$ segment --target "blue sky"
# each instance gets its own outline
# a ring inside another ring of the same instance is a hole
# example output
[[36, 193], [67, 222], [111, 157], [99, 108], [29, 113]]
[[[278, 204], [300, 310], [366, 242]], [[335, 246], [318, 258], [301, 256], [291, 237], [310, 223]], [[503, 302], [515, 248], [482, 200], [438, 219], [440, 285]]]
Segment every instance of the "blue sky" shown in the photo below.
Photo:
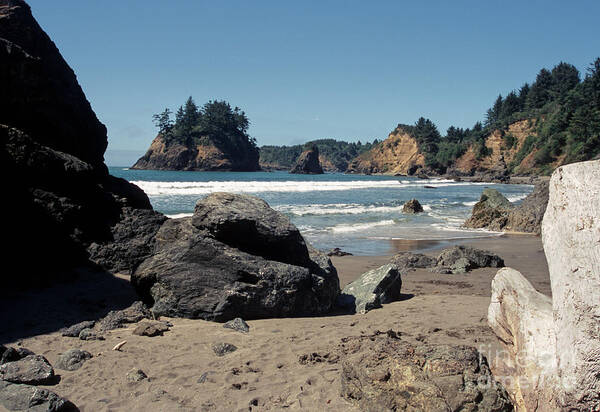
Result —
[[116, 154], [134, 157], [148, 147], [156, 132], [150, 117], [168, 107], [174, 110], [191, 94], [199, 105], [211, 99], [224, 99], [245, 110], [252, 124], [249, 132], [261, 144], [294, 144], [325, 137], [349, 140], [383, 138], [399, 123], [413, 124], [420, 115], [431, 118], [443, 133], [449, 125], [468, 127], [481, 118], [498, 94], [508, 92], [533, 79], [539, 70], [565, 60], [583, 71], [600, 53], [600, 1], [430, 1], [426, 2], [368, 1], [133, 1], [29, 0], [33, 13], [75, 72], [98, 117], [108, 128], [109, 143], [108, 164], [119, 164]]

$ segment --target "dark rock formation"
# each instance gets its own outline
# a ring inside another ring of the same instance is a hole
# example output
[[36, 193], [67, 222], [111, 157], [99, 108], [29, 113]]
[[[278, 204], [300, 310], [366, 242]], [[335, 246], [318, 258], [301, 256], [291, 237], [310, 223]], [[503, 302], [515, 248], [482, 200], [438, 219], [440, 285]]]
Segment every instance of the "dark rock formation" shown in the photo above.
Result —
[[327, 256], [340, 256], [338, 257], [345, 256], [351, 256], [354, 254], [341, 250], [341, 249], [336, 247], [327, 252]]
[[223, 324], [223, 327], [226, 328], [238, 331], [244, 333], [248, 333], [250, 328], [249, 326], [243, 319], [239, 318], [235, 318], [235, 319], [229, 321]]
[[400, 339], [397, 334], [391, 331], [367, 336], [348, 337], [340, 347], [340, 360], [342, 364], [341, 395], [364, 411], [438, 411], [442, 412], [461, 411], [486, 411], [505, 412], [512, 411], [513, 407], [504, 388], [494, 380], [486, 360], [475, 348], [466, 346], [434, 345], [423, 344], [414, 346]]
[[17, 361], [26, 357], [26, 356], [33, 355], [35, 353], [25, 348], [17, 348], [0, 346], [0, 365], [10, 362]]
[[423, 208], [419, 201], [416, 199], [412, 199], [403, 204], [403, 213], [412, 214], [420, 213], [423, 212]]
[[539, 235], [541, 231], [541, 224], [548, 202], [548, 180], [543, 180], [536, 185], [533, 192], [526, 197], [521, 204], [514, 206], [503, 196], [497, 191], [493, 189], [485, 189], [483, 192], [479, 202], [474, 206], [472, 215], [464, 224], [465, 227], [472, 228], [484, 228], [496, 231], [509, 231], [531, 233]]
[[213, 193], [197, 203], [191, 223], [194, 227], [208, 231], [212, 237], [227, 245], [251, 254], [261, 256], [267, 259], [302, 266], [308, 266], [310, 259], [306, 245], [299, 231], [289, 220], [286, 216], [274, 210], [262, 199], [246, 195], [237, 195], [229, 193]]
[[496, 255], [487, 251], [463, 246], [455, 246], [453, 247], [444, 249], [437, 257], [432, 257], [422, 254], [407, 252], [403, 252], [396, 255], [391, 258], [390, 262], [398, 267], [401, 271], [418, 269], [428, 269], [433, 272], [442, 273], [465, 273], [474, 269], [486, 267], [503, 267], [504, 263], [503, 259]]
[[297, 174], [322, 174], [324, 173], [319, 160], [319, 151], [317, 146], [313, 146], [308, 150], [305, 151], [300, 155], [295, 164], [290, 171], [290, 173]]
[[86, 329], [91, 328], [95, 325], [95, 321], [85, 321], [81, 322], [66, 328], [64, 328], [60, 331], [62, 335], [62, 336], [69, 337], [79, 337], [82, 330]]
[[510, 202], [501, 193], [494, 189], [487, 188], [484, 189], [479, 201], [474, 205], [472, 215], [464, 224], [464, 227], [471, 228], [487, 228], [493, 230], [492, 227], [497, 227], [504, 226], [506, 221], [506, 216], [509, 210], [512, 206]]
[[339, 291], [337, 272], [325, 255], [307, 246], [298, 231], [285, 216], [269, 208], [266, 202], [252, 196], [217, 193], [199, 201], [193, 217], [169, 220], [162, 226], [156, 237], [156, 253], [138, 267], [131, 279], [139, 294], [150, 304], [155, 315], [161, 315], [224, 321], [240, 317], [247, 319], [324, 314], [330, 310]]
[[70, 349], [60, 355], [55, 365], [59, 369], [71, 371], [77, 370], [82, 366], [84, 362], [92, 358], [92, 354], [86, 351], [74, 348], [75, 349]]
[[433, 270], [440, 273], [464, 273], [474, 269], [486, 267], [493, 267], [497, 268], [504, 267], [504, 263], [503, 259], [493, 253], [473, 248], [462, 246], [456, 246], [451, 248], [445, 249], [438, 255], [436, 266]]
[[88, 328], [81, 330], [81, 331], [78, 336], [80, 340], [85, 340], [83, 341], [90, 340], [105, 340], [105, 338], [100, 334], [89, 328]]
[[508, 214], [505, 227], [502, 229], [517, 232], [533, 233], [537, 235], [541, 235], [541, 228], [542, 222], [547, 206], [549, 198], [549, 181], [545, 180], [538, 183], [535, 187], [532, 193], [525, 198], [522, 203], [513, 208]]
[[35, 385], [52, 383], [55, 377], [53, 368], [52, 367], [46, 358], [40, 355], [29, 355], [21, 359], [0, 365], [0, 380], [16, 383], [31, 384]]
[[[107, 142], [106, 129], [97, 119], [77, 82], [75, 75], [63, 59], [56, 47], [33, 18], [29, 6], [21, 0], [0, 0], [0, 83], [4, 84], [0, 103], [0, 167], [6, 176], [11, 176], [5, 188], [4, 196], [12, 201], [6, 203], [5, 215], [12, 217], [4, 227], [4, 233], [10, 240], [4, 251], [6, 256], [11, 256], [4, 265], [3, 287], [39, 287], [70, 275], [80, 266], [97, 266], [89, 258], [87, 249], [91, 244], [108, 245], [114, 242], [113, 229], [123, 218], [123, 208], [146, 209], [147, 214], [153, 214], [148, 198], [140, 189], [123, 180], [110, 176], [102, 159]], [[133, 250], [138, 246], [130, 243], [127, 255], [145, 257], [149, 246], [143, 245], [140, 252]], [[132, 257], [126, 264], [120, 265], [123, 270], [129, 270], [140, 262]], [[31, 259], [30, 249], [36, 249], [36, 259]], [[134, 226], [139, 226], [142, 218], [138, 218]]]
[[156, 321], [145, 321], [147, 322], [142, 322], [136, 326], [132, 333], [135, 335], [152, 337], [157, 336], [162, 336], [164, 332], [169, 331], [169, 327], [165, 323]]
[[402, 284], [401, 275], [396, 266], [392, 264], [388, 264], [367, 272], [363, 274], [357, 279], [346, 286], [338, 297], [337, 302], [338, 306], [351, 309], [358, 313], [365, 313], [373, 309], [381, 307], [383, 303], [388, 303], [399, 299]]
[[111, 311], [97, 323], [97, 328], [101, 331], [107, 331], [123, 327], [125, 324], [136, 323], [144, 319], [148, 319], [152, 317], [150, 312], [146, 306], [140, 301], [136, 301], [128, 308], [121, 310], [115, 310]]
[[76, 406], [69, 401], [59, 396], [55, 393], [39, 387], [22, 384], [15, 384], [4, 381], [0, 381], [0, 404], [8, 410], [13, 411], [56, 412], [75, 412], [80, 410]]
[[260, 171], [258, 149], [243, 139], [239, 139], [238, 144], [235, 148], [221, 146], [218, 141], [205, 137], [207, 144], [189, 146], [174, 142], [168, 142], [159, 134], [154, 140], [148, 150], [131, 168], [135, 169], [205, 171]]
[[391, 258], [390, 262], [398, 267], [400, 271], [408, 269], [423, 268], [428, 268], [436, 266], [437, 261], [435, 258], [422, 254], [413, 253], [409, 252], [403, 252], [395, 255]]

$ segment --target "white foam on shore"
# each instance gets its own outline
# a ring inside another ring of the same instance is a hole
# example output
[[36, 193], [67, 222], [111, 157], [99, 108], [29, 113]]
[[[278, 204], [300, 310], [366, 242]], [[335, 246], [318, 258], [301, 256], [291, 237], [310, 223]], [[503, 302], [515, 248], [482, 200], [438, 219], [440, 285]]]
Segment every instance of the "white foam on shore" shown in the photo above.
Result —
[[482, 185], [486, 183], [456, 182], [450, 180], [439, 179], [415, 182], [392, 180], [365, 180], [343, 181], [232, 181], [182, 182], [150, 181], [131, 181], [150, 196], [165, 195], [201, 195], [216, 192], [249, 193], [280, 192], [308, 192], [331, 191], [340, 191], [362, 189], [395, 188], [412, 188], [421, 187], [425, 184], [436, 187], [478, 185]]
[[193, 213], [180, 213], [176, 214], [166, 215], [168, 218], [175, 219], [180, 218], [189, 217], [193, 215]]
[[381, 221], [366, 223], [346, 224], [342, 224], [331, 227], [330, 230], [335, 233], [345, 233], [350, 232], [363, 231], [374, 227], [381, 226], [388, 226], [396, 224], [394, 220], [383, 220]]

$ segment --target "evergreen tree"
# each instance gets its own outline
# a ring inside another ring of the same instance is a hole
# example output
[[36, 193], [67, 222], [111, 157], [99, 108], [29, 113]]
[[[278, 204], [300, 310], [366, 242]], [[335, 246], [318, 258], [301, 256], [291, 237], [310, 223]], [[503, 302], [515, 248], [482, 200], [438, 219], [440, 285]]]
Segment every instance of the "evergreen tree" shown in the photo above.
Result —
[[551, 92], [553, 85], [553, 80], [551, 72], [544, 68], [538, 74], [535, 82], [532, 86], [528, 94], [527, 103], [527, 109], [533, 109], [540, 108], [550, 101], [551, 97]]
[[501, 112], [502, 110], [503, 100], [501, 95], [499, 95], [496, 100], [493, 106], [487, 111], [486, 116], [486, 126], [493, 127], [500, 119]]
[[551, 96], [554, 98], [563, 98], [571, 90], [579, 84], [580, 80], [580, 75], [578, 70], [573, 65], [562, 62], [553, 68], [551, 73], [552, 77]]
[[155, 125], [159, 130], [159, 134], [166, 138], [170, 137], [171, 131], [173, 127], [173, 123], [171, 119], [171, 115], [172, 113], [170, 109], [166, 108], [163, 112], [153, 115], [153, 121]]

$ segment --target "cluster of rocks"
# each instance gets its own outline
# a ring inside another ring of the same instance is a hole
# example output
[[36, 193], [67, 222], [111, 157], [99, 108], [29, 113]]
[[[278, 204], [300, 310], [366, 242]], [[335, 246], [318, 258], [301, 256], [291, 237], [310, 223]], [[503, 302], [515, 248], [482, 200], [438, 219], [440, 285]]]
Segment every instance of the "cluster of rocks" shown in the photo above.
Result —
[[339, 282], [336, 270], [324, 254], [307, 245], [298, 230], [286, 216], [270, 208], [266, 202], [254, 196], [223, 193], [214, 193], [197, 202], [193, 217], [168, 220], [157, 233], [154, 254], [140, 265], [130, 278], [137, 291], [150, 306], [155, 316], [161, 315], [223, 321], [241, 317], [247, 319], [317, 315], [330, 311], [339, 292]]
[[505, 378], [507, 389], [518, 411], [549, 410], [600, 410], [600, 359], [597, 355], [600, 351], [598, 289], [600, 285], [600, 219], [600, 190], [598, 184], [600, 180], [600, 161], [595, 160], [560, 167], [553, 173], [549, 186], [549, 200], [542, 226], [542, 240], [550, 274], [552, 298], [537, 292], [526, 278], [516, 270], [507, 268], [499, 271], [492, 283], [492, 297], [488, 313], [488, 323], [497, 335], [505, 350], [505, 356], [498, 357], [494, 373]]
[[[38, 385], [53, 385], [58, 383], [58, 377], [49, 361], [43, 356], [36, 354], [25, 348], [13, 348], [0, 345], [0, 404], [8, 410], [27, 410], [61, 412], [69, 412], [79, 410], [74, 404], [51, 391]], [[72, 349], [60, 355], [56, 365], [58, 369], [72, 371], [80, 368], [84, 362], [93, 356], [88, 352], [77, 349]]]
[[290, 171], [290, 173], [297, 174], [324, 174], [319, 158], [319, 152], [318, 147], [315, 145], [309, 149], [301, 153], [296, 162]]
[[456, 246], [442, 250], [438, 256], [434, 257], [423, 254], [407, 252], [400, 253], [392, 257], [391, 262], [402, 270], [427, 269], [435, 273], [448, 274], [456, 274], [465, 273], [477, 268], [492, 267], [500, 268], [504, 266], [504, 262], [502, 258], [491, 252], [464, 246]]
[[486, 188], [483, 192], [480, 199], [474, 206], [472, 216], [464, 223], [464, 227], [471, 228], [484, 228], [496, 231], [509, 231], [531, 233], [539, 235], [541, 232], [541, 224], [548, 201], [548, 181], [544, 180], [537, 184], [532, 193], [525, 198], [522, 203], [517, 206], [512, 205], [501, 193], [494, 189]]
[[360, 410], [371, 411], [486, 411], [507, 412], [513, 410], [513, 405], [502, 385], [495, 380], [485, 357], [474, 348], [467, 346], [437, 345], [420, 343], [416, 345], [403, 340], [400, 333], [390, 330], [386, 332], [377, 331], [372, 334], [346, 337], [333, 352], [322, 355], [315, 353], [301, 356], [299, 360], [301, 364], [310, 365], [321, 362], [341, 364], [341, 396], [357, 406]]

